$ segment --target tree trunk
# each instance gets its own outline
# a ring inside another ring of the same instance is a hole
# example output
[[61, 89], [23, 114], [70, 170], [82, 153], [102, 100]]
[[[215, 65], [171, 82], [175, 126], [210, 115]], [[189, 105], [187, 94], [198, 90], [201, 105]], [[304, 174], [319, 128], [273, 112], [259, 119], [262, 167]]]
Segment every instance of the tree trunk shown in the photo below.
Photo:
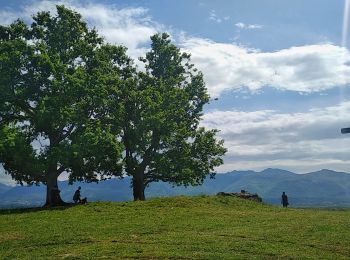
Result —
[[48, 170], [47, 177], [47, 184], [46, 182], [47, 187], [46, 202], [44, 206], [50, 207], [55, 206], [61, 206], [67, 204], [61, 199], [60, 195], [60, 191], [58, 188], [58, 184], [57, 177], [58, 179], [57, 172], [57, 166], [55, 165], [51, 165]]
[[143, 177], [143, 173], [138, 173], [133, 176], [132, 184], [133, 190], [134, 201], [138, 201], [139, 200], [143, 201], [145, 200], [145, 196], [144, 192], [145, 188]]

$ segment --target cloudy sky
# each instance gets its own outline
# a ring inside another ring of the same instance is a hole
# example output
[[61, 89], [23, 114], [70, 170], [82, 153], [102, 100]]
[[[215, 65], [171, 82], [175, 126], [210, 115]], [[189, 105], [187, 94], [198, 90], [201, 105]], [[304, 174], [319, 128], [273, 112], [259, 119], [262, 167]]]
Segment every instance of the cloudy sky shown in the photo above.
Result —
[[57, 1], [28, 1], [20, 0], [4, 1], [0, 0], [0, 24], [7, 24], [19, 17], [30, 23], [30, 16], [40, 10], [54, 10], [55, 4], [62, 3], [80, 12], [90, 25], [96, 27], [108, 42], [126, 45], [130, 56], [136, 58], [143, 55], [149, 47], [149, 37], [154, 33], [164, 31], [170, 33], [175, 43], [185, 51], [192, 54], [192, 61], [204, 74], [208, 89], [213, 98], [219, 99], [206, 106], [202, 124], [207, 127], [221, 129], [220, 137], [224, 138], [228, 152], [225, 158], [225, 164], [217, 170], [221, 172], [246, 169], [259, 170], [270, 167], [276, 167], [303, 173], [325, 168], [350, 172], [350, 135], [340, 135], [340, 128], [350, 126], [350, 53], [347, 47], [350, 42], [347, 32], [348, 23], [346, 3], [342, 0], [296, 0], [292, 1], [270, 0], [173, 0], [151, 0]]

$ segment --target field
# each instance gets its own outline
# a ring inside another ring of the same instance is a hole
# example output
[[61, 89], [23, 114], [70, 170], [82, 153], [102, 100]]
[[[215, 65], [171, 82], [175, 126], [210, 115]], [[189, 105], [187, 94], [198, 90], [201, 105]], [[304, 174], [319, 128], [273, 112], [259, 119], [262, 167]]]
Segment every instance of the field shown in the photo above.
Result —
[[202, 197], [182, 197], [154, 199], [143, 202], [108, 203], [102, 202], [70, 207], [52, 209], [0, 210], [0, 259], [117, 259], [121, 258], [131, 259], [135, 258], [148, 259], [258, 259], [283, 258], [350, 259], [350, 210], [285, 209], [234, 198], [201, 196]]

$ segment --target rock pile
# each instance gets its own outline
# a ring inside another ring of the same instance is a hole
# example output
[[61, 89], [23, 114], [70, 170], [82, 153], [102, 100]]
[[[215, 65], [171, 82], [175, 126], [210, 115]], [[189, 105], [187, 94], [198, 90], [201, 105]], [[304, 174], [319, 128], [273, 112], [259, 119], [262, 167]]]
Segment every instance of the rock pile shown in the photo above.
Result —
[[245, 199], [251, 200], [262, 203], [262, 198], [257, 194], [252, 194], [248, 192], [244, 191], [246, 190], [241, 190], [241, 192], [237, 193], [232, 193], [220, 192], [216, 194], [219, 196], [231, 196], [240, 198]]

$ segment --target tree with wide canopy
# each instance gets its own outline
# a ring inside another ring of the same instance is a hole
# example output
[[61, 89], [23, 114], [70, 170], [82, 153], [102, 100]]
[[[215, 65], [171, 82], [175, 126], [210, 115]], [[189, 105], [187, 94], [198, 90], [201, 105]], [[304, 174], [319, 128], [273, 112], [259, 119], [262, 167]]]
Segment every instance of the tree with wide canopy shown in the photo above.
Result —
[[124, 78], [130, 68], [130, 60], [125, 54], [125, 48], [105, 44], [94, 29], [90, 31], [79, 14], [62, 6], [57, 6], [57, 14], [53, 15], [48, 12], [41, 12], [33, 16], [33, 23], [29, 26], [19, 19], [8, 26], [0, 26], [0, 160], [6, 172], [15, 180], [22, 184], [44, 183], [47, 187], [46, 205], [63, 205], [58, 188], [58, 178], [62, 173], [66, 174], [71, 182], [78, 180], [96, 181], [112, 175], [121, 176], [122, 172], [121, 158], [122, 146], [114, 134], [119, 128], [115, 121], [111, 125], [108, 114], [117, 113], [121, 109], [116, 98]]
[[126, 174], [132, 177], [132, 183], [134, 200], [145, 200], [145, 195], [144, 191], [148, 184], [160, 181], [167, 182], [177, 185], [200, 185], [209, 174], [212, 178], [215, 174], [214, 168], [223, 163], [222, 156], [227, 151], [223, 146], [223, 141], [216, 138], [217, 130], [207, 130], [200, 126], [203, 107], [210, 99], [201, 73], [190, 62], [190, 55], [183, 52], [170, 41], [168, 33], [161, 33], [151, 37], [151, 49], [142, 60], [145, 65], [145, 71], [137, 72], [135, 84], [126, 85], [121, 90], [123, 112], [115, 118], [116, 125], [122, 125], [121, 139], [125, 147], [124, 158]]

